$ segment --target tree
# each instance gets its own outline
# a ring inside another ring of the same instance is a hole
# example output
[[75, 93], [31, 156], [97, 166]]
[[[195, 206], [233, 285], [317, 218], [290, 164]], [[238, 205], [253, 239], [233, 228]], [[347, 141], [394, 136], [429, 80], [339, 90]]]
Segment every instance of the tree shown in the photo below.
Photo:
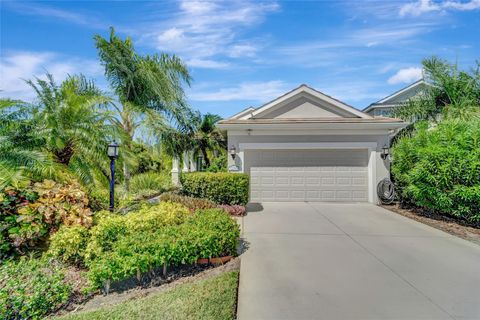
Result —
[[[185, 123], [187, 116], [190, 111], [185, 101], [183, 85], [190, 85], [191, 77], [185, 64], [176, 56], [163, 53], [159, 55], [148, 55], [142, 56], [137, 53], [130, 38], [123, 40], [116, 36], [115, 31], [111, 27], [109, 40], [98, 35], [94, 37], [100, 60], [105, 69], [105, 75], [115, 93], [121, 105], [115, 107], [119, 116], [118, 124], [126, 132], [126, 140], [122, 143], [127, 154], [131, 151], [135, 130], [145, 117], [158, 120], [161, 125], [165, 122], [151, 111], [154, 110], [169, 119], [179, 123]], [[128, 159], [124, 156], [123, 168], [126, 188], [128, 191], [128, 182], [130, 177]]]
[[213, 150], [221, 151], [226, 149], [226, 140], [224, 134], [216, 127], [216, 123], [222, 119], [220, 116], [213, 114], [208, 113], [203, 115], [197, 114], [194, 122], [195, 124], [193, 136], [193, 149], [194, 153], [201, 153], [205, 161], [206, 166], [209, 167], [210, 165], [210, 160], [207, 151], [215, 151]]
[[65, 179], [72, 178], [78, 179], [84, 186], [91, 187], [99, 183], [107, 183], [107, 174], [105, 148], [109, 139], [119, 134], [111, 124], [111, 113], [104, 108], [110, 102], [93, 83], [81, 75], [69, 77], [58, 86], [51, 75], [47, 73], [47, 80], [26, 81], [36, 93], [37, 97], [36, 102], [31, 104], [18, 102], [14, 105], [6, 103], [1, 116], [1, 123], [8, 124], [1, 129], [0, 149], [2, 154], [0, 158], [1, 167], [16, 171], [18, 176], [24, 176], [37, 180], [45, 178]]
[[470, 71], [465, 71], [459, 70], [458, 64], [451, 64], [436, 57], [422, 60], [425, 81], [429, 84], [422, 95], [397, 108], [394, 112], [395, 116], [410, 122], [414, 122], [424, 120], [435, 123], [440, 121], [445, 118], [452, 119], [458, 118], [466, 120], [472, 117], [480, 117], [480, 62], [476, 62], [476, 67]]
[[159, 55], [148, 55], [142, 56], [136, 53], [130, 38], [123, 40], [116, 36], [113, 28], [111, 28], [109, 41], [98, 34], [94, 37], [100, 60], [105, 69], [105, 75], [122, 104], [128, 103], [128, 107], [132, 107], [142, 110], [152, 109], [158, 111], [175, 120], [182, 120], [183, 113], [189, 109], [185, 101], [183, 85], [190, 85], [191, 77], [186, 66], [179, 57], [163, 53]]

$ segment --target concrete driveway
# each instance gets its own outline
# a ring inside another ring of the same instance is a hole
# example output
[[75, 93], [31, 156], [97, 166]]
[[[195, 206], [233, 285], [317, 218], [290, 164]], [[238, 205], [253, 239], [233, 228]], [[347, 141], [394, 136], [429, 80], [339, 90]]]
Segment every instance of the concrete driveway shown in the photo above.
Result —
[[296, 203], [263, 203], [263, 210], [249, 213], [243, 220], [243, 236], [248, 244], [248, 250], [242, 255], [239, 294], [238, 315], [239, 320], [260, 319], [422, 319], [480, 319], [480, 246], [463, 240], [370, 204]]

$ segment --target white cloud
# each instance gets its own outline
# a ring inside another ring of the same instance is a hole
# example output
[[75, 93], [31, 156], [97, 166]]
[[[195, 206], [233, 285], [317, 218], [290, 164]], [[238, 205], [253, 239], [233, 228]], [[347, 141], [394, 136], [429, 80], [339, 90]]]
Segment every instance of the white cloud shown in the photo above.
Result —
[[10, 52], [3, 56], [0, 65], [0, 96], [30, 101], [34, 97], [34, 93], [24, 80], [31, 79], [35, 77], [44, 78], [47, 72], [51, 73], [58, 82], [64, 80], [69, 74], [82, 73], [89, 77], [93, 77], [102, 73], [102, 68], [96, 60], [92, 60], [73, 57], [67, 57], [51, 52], [35, 52], [24, 51], [20, 52]]
[[186, 61], [187, 66], [192, 67], [202, 68], [215, 69], [224, 69], [230, 66], [230, 64], [228, 63], [214, 60], [206, 59], [198, 59], [194, 58]]
[[192, 92], [189, 96], [193, 101], [221, 101], [244, 100], [249, 100], [263, 102], [268, 101], [285, 93], [289, 89], [284, 81], [277, 80], [265, 82], [248, 82], [242, 83], [236, 87], [222, 88], [215, 91]]
[[247, 44], [237, 44], [239, 45], [234, 45], [229, 48], [229, 50], [228, 55], [233, 58], [238, 58], [243, 56], [246, 57], [251, 57], [255, 56], [255, 55], [258, 50], [258, 48], [253, 45]]
[[397, 73], [388, 79], [388, 83], [391, 84], [405, 83], [409, 83], [413, 82], [422, 78], [422, 68], [416, 67], [410, 67], [408, 68], [400, 69]]
[[63, 20], [67, 22], [89, 27], [94, 28], [99, 28], [104, 29], [109, 25], [92, 16], [92, 13], [86, 14], [82, 14], [77, 11], [69, 11], [61, 9], [32, 2], [25, 3], [9, 1], [10, 2], [5, 2], [5, 6], [8, 8], [23, 14], [31, 15], [36, 17], [40, 16], [55, 20]]
[[417, 0], [419, 1], [409, 3], [402, 6], [401, 7], [399, 12], [400, 16], [419, 16], [426, 13], [433, 12], [442, 12], [450, 9], [453, 10], [466, 11], [480, 9], [480, 0], [473, 0], [464, 2], [460, 1], [439, 1], [439, 2], [431, 0]]
[[[253, 57], [257, 51], [257, 46], [247, 39], [242, 39], [239, 35], [242, 30], [250, 28], [263, 20], [268, 13], [278, 10], [279, 6], [274, 2], [238, 1], [233, 2], [209, 1], [190, 1], [182, 0], [179, 5], [179, 13], [172, 19], [156, 24], [153, 29], [163, 31], [155, 31], [146, 35], [147, 39], [159, 50], [173, 52], [188, 60], [206, 60], [211, 61], [219, 56], [232, 58]], [[211, 64], [213, 68], [217, 68], [217, 64]]]

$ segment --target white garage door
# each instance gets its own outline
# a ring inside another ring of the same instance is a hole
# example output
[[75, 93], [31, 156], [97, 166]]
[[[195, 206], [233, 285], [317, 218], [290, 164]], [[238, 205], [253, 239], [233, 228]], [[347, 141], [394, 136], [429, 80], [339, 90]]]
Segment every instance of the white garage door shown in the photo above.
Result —
[[251, 181], [251, 193], [251, 202], [274, 201], [368, 201], [368, 163], [367, 150], [246, 150], [245, 155], [245, 168], [250, 171]]

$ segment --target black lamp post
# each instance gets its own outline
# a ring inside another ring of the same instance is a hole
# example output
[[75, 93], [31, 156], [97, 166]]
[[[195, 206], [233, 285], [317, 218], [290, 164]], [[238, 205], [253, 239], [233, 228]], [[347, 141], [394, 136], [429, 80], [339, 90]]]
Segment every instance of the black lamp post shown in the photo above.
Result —
[[119, 150], [119, 145], [114, 141], [108, 145], [107, 154], [111, 161], [110, 164], [111, 175], [110, 186], [110, 203], [109, 210], [112, 211], [114, 210], [114, 196], [115, 174], [115, 160], [117, 159]]

